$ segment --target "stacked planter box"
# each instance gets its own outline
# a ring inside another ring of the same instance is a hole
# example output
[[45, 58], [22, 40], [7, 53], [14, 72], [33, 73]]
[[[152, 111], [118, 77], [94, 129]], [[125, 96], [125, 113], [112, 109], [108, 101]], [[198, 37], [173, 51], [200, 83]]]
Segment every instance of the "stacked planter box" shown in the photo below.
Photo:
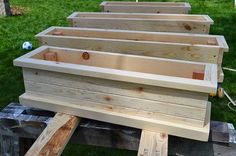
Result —
[[[37, 36], [42, 46], [37, 49], [13, 61], [14, 65], [22, 67], [25, 87], [25, 93], [20, 96], [20, 102], [27, 105], [58, 112], [62, 112], [82, 117], [128, 126], [153, 131], [164, 132], [176, 136], [204, 141], [208, 140], [209, 133], [211, 105], [208, 101], [208, 95], [217, 91], [217, 83], [223, 81], [223, 74], [221, 70], [221, 65], [224, 52], [228, 51], [228, 46], [223, 36], [207, 35], [213, 22], [210, 17], [205, 15], [163, 14], [156, 14], [161, 12], [153, 14], [129, 13], [74, 13], [68, 17], [71, 25], [78, 28], [52, 27], [38, 34]], [[104, 10], [114, 11], [117, 6], [123, 5], [122, 9], [129, 7], [136, 8], [142, 8], [140, 3], [134, 4], [121, 2], [117, 3], [103, 3]], [[159, 3], [159, 8], [169, 6], [170, 3], [163, 4]], [[146, 7], [152, 7], [147, 3], [141, 3]]]
[[177, 14], [188, 14], [188, 13], [191, 9], [191, 7], [189, 3], [177, 2], [136, 2], [125, 2], [109, 1], [105, 1], [101, 3], [100, 6], [103, 12], [113, 12], [132, 13], [158, 13]]
[[198, 35], [174, 33], [151, 32], [135, 31], [116, 30], [84, 28], [60, 27], [51, 27], [46, 30], [36, 35], [41, 45], [48, 45], [53, 46], [75, 48], [79, 49], [96, 50], [106, 51], [118, 53], [122, 53], [156, 57], [192, 61], [209, 63], [213, 63], [218, 65], [218, 82], [223, 82], [224, 76], [221, 69], [221, 65], [223, 58], [223, 54], [228, 51], [228, 46], [223, 36], [211, 35]]
[[205, 15], [195, 15], [173, 14], [153, 14], [131, 13], [96, 13], [76, 12], [71, 14], [68, 18], [72, 26], [79, 27], [94, 28], [113, 29], [132, 30], [165, 32], [193, 33], [208, 34], [210, 29], [210, 25], [214, 23], [209, 16]]
[[20, 102], [27, 105], [55, 111], [60, 111], [84, 117], [114, 123], [143, 129], [167, 132], [169, 134], [198, 140], [207, 141], [208, 137], [209, 129], [210, 104], [208, 102], [208, 93], [216, 92], [217, 86], [217, 69], [216, 65], [212, 64], [163, 59], [159, 58], [95, 51], [43, 46], [15, 60], [14, 64], [23, 68], [25, 87], [26, 93], [20, 97]]

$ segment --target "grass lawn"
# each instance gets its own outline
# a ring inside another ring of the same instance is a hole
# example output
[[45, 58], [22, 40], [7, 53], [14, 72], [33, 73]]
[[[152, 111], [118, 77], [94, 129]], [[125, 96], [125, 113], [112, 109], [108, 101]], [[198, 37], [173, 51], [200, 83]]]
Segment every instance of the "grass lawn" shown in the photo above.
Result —
[[[102, 0], [24, 0], [10, 0], [11, 5], [24, 7], [26, 11], [25, 15], [12, 17], [0, 17], [0, 110], [6, 106], [9, 102], [18, 101], [18, 96], [24, 92], [23, 80], [22, 76], [21, 69], [13, 66], [12, 63], [13, 59], [22, 55], [28, 52], [21, 49], [21, 46], [24, 41], [31, 41], [35, 48], [38, 47], [38, 43], [34, 36], [34, 35], [51, 26], [67, 26], [66, 17], [75, 11], [100, 11], [99, 5]], [[192, 6], [192, 13], [197, 14], [208, 14], [213, 19], [215, 23], [212, 27], [211, 34], [224, 35], [230, 47], [230, 52], [225, 54], [223, 64], [223, 66], [236, 69], [236, 9], [233, 8], [234, 4], [234, 0], [189, 0]], [[97, 147], [83, 146], [68, 145], [62, 155], [80, 155], [87, 156], [92, 155], [101, 156], [136, 155], [136, 152], [123, 150], [107, 149]], [[211, 98], [212, 106], [212, 112], [211, 119], [216, 120], [230, 122], [236, 126], [236, 112], [230, 110], [227, 106], [227, 98], [221, 99]], [[236, 100], [236, 73], [225, 71], [225, 79], [222, 87]]]

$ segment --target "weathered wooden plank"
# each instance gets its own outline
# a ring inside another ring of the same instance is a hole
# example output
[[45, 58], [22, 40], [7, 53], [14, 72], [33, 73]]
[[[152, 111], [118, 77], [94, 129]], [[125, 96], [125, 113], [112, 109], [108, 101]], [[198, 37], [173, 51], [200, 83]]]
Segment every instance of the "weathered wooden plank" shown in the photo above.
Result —
[[202, 34], [208, 34], [210, 29], [210, 25], [214, 23], [209, 17], [193, 15], [183, 15], [161, 14], [149, 14], [127, 13], [95, 13], [77, 12], [69, 16], [68, 19], [73, 26], [85, 27], [92, 28], [117, 29], [132, 30], [155, 31], [172, 32], [197, 33]]
[[36, 139], [46, 126], [47, 124], [54, 115], [54, 113], [48, 111], [36, 109], [20, 105], [21, 104], [11, 103], [5, 108], [0, 112], [0, 134], [2, 135], [11, 136], [15, 136], [16, 133], [18, 137], [19, 136], [25, 138], [32, 138]]
[[35, 142], [30, 149], [26, 154], [26, 156], [38, 155], [39, 156], [56, 155], [60, 155], [70, 138], [78, 124], [80, 119], [74, 116], [68, 115], [61, 113], [57, 113], [51, 122], [47, 126], [46, 128]]
[[19, 146], [19, 137], [15, 136], [8, 136], [0, 134], [0, 155], [3, 156], [19, 156], [20, 151]]
[[[137, 151], [139, 146], [140, 138], [141, 134], [141, 130], [128, 127], [111, 124], [106, 123], [87, 119], [83, 119], [72, 137], [71, 142], [74, 144], [87, 144], [97, 146], [109, 147], [121, 149], [125, 149]], [[223, 122], [211, 121], [211, 131], [209, 141], [205, 143], [193, 140], [186, 139], [172, 136], [169, 135], [168, 141], [169, 145], [168, 152], [171, 155], [176, 155], [177, 153], [183, 155], [188, 155], [188, 153], [193, 153], [196, 155], [202, 154], [207, 156], [211, 154], [217, 153], [221, 153], [223, 155], [226, 150], [221, 151], [219, 150], [227, 146], [227, 153], [231, 151], [235, 151], [234, 147], [235, 143], [231, 142], [229, 138], [229, 134], [232, 138], [236, 137], [232, 135], [230, 130], [226, 131], [226, 128], [220, 128], [229, 125]], [[213, 148], [213, 144], [221, 144], [221, 147]]]
[[228, 143], [229, 139], [229, 129], [227, 123], [223, 122], [222, 123], [214, 121], [212, 121], [211, 124], [211, 136], [212, 134], [211, 140], [213, 141], [225, 143]]
[[138, 152], [138, 156], [167, 156], [168, 154], [168, 134], [164, 133], [157, 133], [144, 130], [143, 129], [141, 136]]
[[105, 1], [101, 3], [100, 6], [103, 12], [117, 12], [136, 13], [159, 13], [178, 14], [188, 14], [188, 13], [191, 8], [191, 7], [189, 3], [175, 2], [133, 2], [121, 2], [109, 1]]

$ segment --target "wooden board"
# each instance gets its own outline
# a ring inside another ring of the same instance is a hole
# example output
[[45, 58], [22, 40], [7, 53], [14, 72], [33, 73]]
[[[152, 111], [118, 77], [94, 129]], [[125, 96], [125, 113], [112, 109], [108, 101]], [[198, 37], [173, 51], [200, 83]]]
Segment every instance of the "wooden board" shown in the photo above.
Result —
[[[165, 103], [156, 101], [142, 100], [138, 98], [131, 98], [124, 96], [120, 96], [114, 95], [107, 93], [100, 93], [89, 91], [70, 88], [64, 87], [59, 87], [55, 85], [46, 84], [40, 83], [35, 83], [26, 81], [25, 84], [27, 91], [32, 92], [44, 93], [58, 96], [70, 98], [75, 101], [77, 100], [94, 102], [100, 104], [106, 104], [110, 106], [110, 105], [116, 107], [122, 107], [134, 109], [143, 110], [143, 112], [153, 112], [153, 114], [157, 114], [164, 113], [163, 117], [165, 114], [170, 116], [171, 119], [171, 115], [184, 118], [188, 118], [198, 120], [203, 120], [202, 123], [205, 118], [206, 108], [191, 107], [174, 104], [169, 103]], [[138, 110], [134, 110], [134, 112], [136, 111]]]
[[[100, 102], [104, 104], [120, 106], [127, 108], [133, 108], [128, 110], [131, 112], [140, 114], [140, 116], [153, 117], [164, 120], [170, 120], [181, 123], [193, 125], [202, 127], [204, 123], [205, 110], [207, 105], [208, 95], [204, 93], [193, 92], [169, 89], [167, 88], [159, 87], [130, 83], [99, 79], [95, 79], [93, 78], [73, 75], [69, 75], [61, 73], [52, 72], [40, 70], [28, 69], [23, 70], [26, 91], [31, 91], [51, 94], [55, 95], [68, 97], [75, 100], [85, 100], [95, 102]], [[139, 111], [133, 109], [138, 107]], [[163, 110], [160, 108], [168, 108]], [[157, 112], [153, 113], [155, 109]], [[186, 111], [182, 113], [184, 109]]]
[[208, 99], [206, 93], [192, 92], [182, 90], [163, 88], [165, 87], [158, 87], [147, 85], [138, 84], [132, 83], [126, 84], [128, 83], [123, 82], [108, 80], [95, 78], [73, 75], [69, 75], [69, 79], [67, 74], [53, 72], [49, 71], [33, 69], [23, 69], [24, 80], [27, 82], [32, 82], [44, 84], [48, 84], [70, 88], [82, 90], [92, 91], [102, 93], [108, 93], [115, 95], [132, 97], [133, 98], [137, 98], [156, 101], [173, 103], [177, 104], [181, 104], [187, 106], [192, 106], [200, 108], [205, 108]]
[[143, 130], [141, 134], [141, 137], [138, 152], [138, 156], [156, 156], [154, 155], [161, 156], [168, 156], [168, 134], [164, 133], [157, 133], [144, 130]]
[[[140, 50], [141, 55], [153, 56], [162, 57], [177, 57], [177, 55], [182, 56], [176, 59], [182, 58], [187, 60], [204, 62], [211, 63], [222, 63], [222, 57], [217, 56], [224, 53], [222, 52], [227, 52], [229, 48], [223, 36], [211, 35], [207, 35], [176, 33], [154, 32], [135, 31], [104, 29], [83, 28], [63, 27], [50, 27], [42, 32], [36, 35], [36, 36], [42, 44], [56, 44], [57, 46], [64, 45], [68, 47], [81, 49], [82, 48], [89, 48], [89, 44], [91, 46], [91, 50], [106, 50], [104, 51], [115, 49], [114, 51], [121, 52], [129, 52], [134, 51], [138, 55]], [[99, 43], [103, 41], [110, 46], [108, 47]], [[172, 54], [159, 54], [161, 50], [167, 53], [173, 53]], [[210, 56], [208, 58], [202, 57], [205, 53]], [[146, 51], [140, 47], [145, 46]], [[113, 42], [118, 42], [115, 47]], [[156, 47], [151, 48], [154, 44], [155, 43]], [[133, 45], [135, 49], [131, 49]], [[140, 48], [143, 50], [141, 54]], [[190, 54], [192, 54], [192, 58], [190, 58]], [[156, 49], [154, 52], [154, 48]], [[123, 49], [119, 51], [119, 49]], [[74, 44], [77, 43], [78, 45]]]
[[41, 156], [60, 156], [77, 126], [79, 122], [79, 118], [77, 117], [61, 113], [57, 113], [50, 123], [47, 126], [38, 138], [34, 143], [30, 149], [25, 155], [26, 156], [30, 156], [34, 155]]
[[189, 3], [175, 2], [133, 2], [125, 2], [109, 1], [105, 1], [101, 3], [100, 6], [103, 12], [117, 12], [136, 13], [155, 13], [178, 14], [188, 14], [188, 13], [191, 9], [191, 7]]
[[[194, 93], [183, 92], [176, 90], [175, 91], [162, 88], [153, 88], [146, 86], [140, 90], [135, 89], [140, 87], [139, 85], [123, 83], [113, 81], [107, 82], [98, 79], [94, 79], [86, 77], [80, 77], [71, 75], [68, 81], [68, 75], [50, 72], [46, 72], [39, 70], [28, 70], [24, 69], [25, 88], [26, 92], [32, 93], [32, 92], [49, 94], [62, 97], [68, 98], [72, 101], [87, 101], [87, 104], [102, 106], [106, 106], [119, 111], [126, 111], [141, 116], [159, 119], [166, 121], [170, 121], [199, 127], [203, 127], [204, 125], [207, 103], [207, 95]], [[191, 103], [187, 103], [188, 100]], [[168, 99], [168, 97], [173, 99]]]
[[119, 111], [113, 110], [113, 108], [89, 106], [88, 103], [72, 102], [71, 100], [45, 94], [27, 93], [20, 96], [20, 102], [25, 104], [31, 106], [37, 107], [43, 109], [59, 112], [69, 113], [70, 114], [97, 120], [118, 124], [143, 129], [157, 132], [161, 132], [165, 131], [167, 133], [171, 135], [197, 140], [206, 141], [208, 140], [209, 132], [210, 110], [210, 103], [208, 106], [208, 110], [206, 116], [206, 125], [202, 128], [169, 122], [156, 119], [147, 118], [138, 116], [134, 114], [130, 114], [126, 112]]
[[[78, 28], [56, 27], [52, 27], [36, 35], [42, 45], [46, 45], [63, 47], [92, 50], [107, 51], [117, 53], [125, 53], [137, 55], [151, 56], [158, 57], [175, 59], [193, 61], [201, 62], [212, 63], [218, 64], [218, 70], [220, 69], [223, 57], [224, 52], [227, 52], [229, 48], [223, 36], [207, 35], [194, 35], [190, 34], [170, 33], [148, 32], [117, 30], [92, 29], [86, 28]], [[219, 71], [218, 74], [218, 82], [223, 82], [223, 78]]]
[[210, 29], [210, 25], [214, 23], [209, 16], [205, 15], [186, 15], [180, 14], [182, 15], [166, 14], [152, 14], [130, 13], [92, 13], [80, 12], [76, 12], [71, 15], [68, 18], [71, 24], [71, 26], [78, 27], [97, 28], [112, 29], [135, 30], [165, 32], [191, 33], [208, 34]]

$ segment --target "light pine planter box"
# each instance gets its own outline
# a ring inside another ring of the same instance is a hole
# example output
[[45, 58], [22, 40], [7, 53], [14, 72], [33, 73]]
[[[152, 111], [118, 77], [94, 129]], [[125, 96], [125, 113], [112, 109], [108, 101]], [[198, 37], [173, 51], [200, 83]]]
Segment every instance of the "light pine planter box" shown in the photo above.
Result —
[[122, 53], [138, 55], [157, 57], [174, 59], [192, 61], [208, 63], [213, 63], [218, 65], [218, 82], [223, 82], [224, 76], [221, 67], [224, 52], [227, 52], [229, 48], [223, 36], [213, 35], [190, 34], [174, 33], [154, 32], [134, 31], [116, 30], [85, 28], [61, 27], [51, 27], [36, 35], [42, 45], [48, 45], [52, 46], [91, 50], [106, 51], [117, 53]]
[[79, 12], [75, 12], [68, 17], [68, 19], [71, 24], [71, 26], [78, 27], [97, 28], [112, 29], [135, 30], [145, 31], [162, 32], [168, 32], [189, 33], [208, 34], [210, 29], [210, 25], [213, 24], [213, 20], [209, 16], [205, 15], [195, 15], [173, 14], [153, 14], [131, 13], [99, 13]]
[[217, 66], [213, 64], [202, 63], [198, 63], [141, 56], [120, 54], [105, 52], [43, 46], [21, 57], [14, 60], [14, 65], [22, 67], [23, 71], [25, 87], [25, 93], [20, 96], [20, 102], [25, 104], [31, 106], [58, 112], [63, 112], [79, 116], [122, 125], [154, 131], [163, 131], [171, 135], [204, 141], [208, 141], [210, 114], [210, 104], [208, 101], [208, 94], [216, 92], [217, 86]]
[[100, 6], [103, 12], [112, 12], [131, 13], [152, 13], [176, 14], [188, 14], [191, 9], [191, 7], [189, 3], [179, 2], [138, 2], [127, 2], [109, 1], [105, 1], [101, 3]]

